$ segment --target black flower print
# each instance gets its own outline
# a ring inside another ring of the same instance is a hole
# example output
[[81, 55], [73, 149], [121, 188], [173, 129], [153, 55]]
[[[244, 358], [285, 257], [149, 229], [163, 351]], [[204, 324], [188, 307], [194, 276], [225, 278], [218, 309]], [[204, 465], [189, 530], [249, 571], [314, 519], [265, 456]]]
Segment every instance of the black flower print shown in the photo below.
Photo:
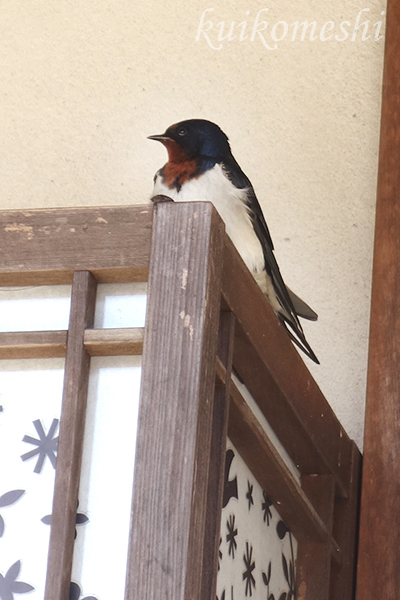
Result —
[[38, 434], [38, 438], [34, 438], [25, 434], [23, 441], [26, 443], [36, 446], [36, 448], [20, 456], [22, 460], [26, 461], [38, 455], [38, 458], [33, 472], [40, 474], [47, 456], [55, 470], [56, 464], [56, 454], [58, 441], [58, 437], [54, 437], [59, 422], [58, 418], [53, 420], [48, 433], [46, 434], [41, 421], [38, 419], [32, 422]]
[[262, 579], [264, 584], [267, 588], [267, 600], [275, 600], [275, 599], [274, 595], [269, 593], [269, 585], [271, 580], [271, 576], [272, 564], [270, 560], [266, 574], [263, 570], [262, 575]]
[[237, 528], [235, 528], [235, 515], [230, 515], [226, 525], [227, 525], [228, 532], [226, 536], [226, 540], [228, 544], [228, 553], [234, 560], [235, 556], [235, 552], [237, 547], [237, 543], [235, 537], [237, 536], [238, 532]]
[[281, 540], [289, 533], [290, 546], [291, 550], [291, 557], [289, 563], [282, 552], [282, 567], [284, 575], [289, 587], [289, 591], [281, 596], [279, 600], [294, 600], [295, 596], [295, 563], [292, 536], [291, 532], [284, 522], [281, 519], [278, 523], [276, 528], [278, 536]]
[[284, 521], [280, 520], [277, 524], [276, 529], [279, 539], [283, 540], [286, 534], [287, 532], [288, 534], [289, 530]]
[[220, 569], [220, 564], [222, 560], [223, 554], [221, 549], [222, 537], [220, 537], [219, 545], [218, 556], [218, 572]]
[[248, 480], [248, 484], [247, 489], [246, 498], [248, 501], [248, 506], [249, 512], [251, 507], [253, 504], [254, 506], [253, 493], [253, 486]]
[[272, 503], [270, 499], [266, 494], [264, 491], [263, 494], [262, 510], [264, 514], [263, 517], [264, 522], [267, 521], [267, 522], [268, 527], [270, 523], [270, 519], [272, 518], [272, 513], [270, 509], [272, 505]]
[[76, 583], [72, 582], [70, 586], [70, 591], [69, 600], [98, 600], [96, 597], [92, 596], [86, 596], [81, 598], [81, 590], [80, 586]]
[[[216, 598], [216, 600], [223, 600], [228, 600], [226, 596], [226, 592], [225, 589], [224, 589], [221, 594], [221, 597], [218, 599], [218, 595]], [[233, 586], [231, 586], [231, 599], [229, 600], [234, 600], [233, 590]]]
[[285, 596], [282, 600], [293, 600], [295, 597], [295, 577], [294, 564], [292, 560], [289, 561], [289, 564], [284, 554], [282, 552], [282, 566], [285, 578], [289, 586], [289, 590]]
[[233, 594], [242, 600], [295, 600], [295, 556], [296, 542], [288, 528], [273, 506], [272, 501], [246, 466], [245, 461], [234, 451], [235, 455], [230, 476], [226, 480], [233, 479], [233, 472], [237, 474], [238, 500], [228, 503], [222, 512], [220, 539], [218, 566], [221, 567], [218, 574], [218, 596], [213, 595], [213, 600], [233, 600]]
[[236, 475], [232, 480], [229, 480], [229, 475], [232, 462], [235, 456], [233, 450], [229, 449], [226, 451], [225, 466], [225, 476], [224, 480], [223, 501], [223, 508], [225, 508], [231, 498], [238, 498], [238, 488], [237, 479]]
[[246, 568], [242, 576], [245, 583], [245, 596], [252, 596], [252, 592], [255, 587], [255, 581], [254, 577], [252, 573], [255, 568], [255, 562], [252, 557], [253, 549], [251, 545], [246, 541], [246, 552], [243, 556], [244, 563]]

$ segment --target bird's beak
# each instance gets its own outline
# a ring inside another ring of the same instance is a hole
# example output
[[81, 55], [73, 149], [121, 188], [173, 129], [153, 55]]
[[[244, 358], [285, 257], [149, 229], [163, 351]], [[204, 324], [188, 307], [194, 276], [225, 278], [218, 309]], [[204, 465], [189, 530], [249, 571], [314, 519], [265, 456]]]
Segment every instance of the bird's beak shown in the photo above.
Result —
[[148, 136], [147, 140], [148, 139], [158, 141], [159, 141], [163, 143], [165, 140], [170, 139], [169, 137], [164, 134], [160, 134], [162, 135], [154, 135]]

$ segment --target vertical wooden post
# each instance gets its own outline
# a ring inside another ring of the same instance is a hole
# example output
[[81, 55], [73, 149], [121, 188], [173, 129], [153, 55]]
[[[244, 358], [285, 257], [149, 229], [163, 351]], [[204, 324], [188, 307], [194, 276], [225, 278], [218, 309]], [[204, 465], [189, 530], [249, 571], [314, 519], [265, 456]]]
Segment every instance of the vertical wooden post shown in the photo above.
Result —
[[[235, 321], [233, 313], [221, 311], [220, 316], [217, 354], [225, 370], [225, 383], [217, 382], [215, 388], [212, 433], [210, 456], [210, 465], [207, 498], [208, 503], [206, 511], [204, 567], [204, 571], [208, 573], [215, 578], [203, 577], [203, 588], [200, 596], [202, 600], [210, 600], [210, 588], [215, 591], [217, 583], [217, 560], [220, 538], [220, 527], [223, 497], [225, 458], [226, 454], [229, 404]], [[215, 598], [215, 594], [211, 598]]]
[[84, 347], [84, 329], [93, 327], [96, 292], [96, 281], [89, 271], [76, 271], [73, 277], [70, 319], [68, 334], [65, 366], [64, 385], [60, 426], [60, 434], [57, 455], [57, 463], [52, 516], [45, 594], [45, 600], [68, 600], [72, 566], [76, 515], [84, 435], [90, 358]]
[[[331, 564], [331, 546], [328, 540], [328, 544], [320, 544], [313, 542], [303, 542], [299, 543], [297, 558], [296, 589], [298, 600], [329, 600]], [[335, 490], [335, 482], [332, 475], [319, 475], [317, 476], [302, 476], [302, 487], [325, 525], [329, 533], [332, 533]]]
[[155, 209], [152, 238], [147, 315], [143, 355], [142, 380], [127, 579], [125, 600], [151, 600], [158, 598], [180, 600], [198, 600], [213, 597], [213, 575], [203, 562], [206, 533], [206, 516], [213, 431], [213, 413], [217, 340], [225, 226], [210, 203], [160, 203]]
[[333, 562], [331, 569], [331, 591], [330, 600], [353, 600], [355, 596], [355, 589], [357, 562], [358, 528], [359, 522], [360, 500], [361, 466], [361, 455], [356, 445], [352, 441], [351, 477], [349, 487], [349, 494], [347, 498], [336, 497], [333, 518], [333, 536], [340, 547], [342, 551], [342, 560], [339, 565]]
[[400, 592], [400, 371], [400, 34], [400, 0], [389, 0], [387, 12], [386, 45], [382, 103], [382, 113], [377, 202], [371, 312], [364, 455], [360, 526], [359, 556], [357, 586], [357, 600], [397, 600]]

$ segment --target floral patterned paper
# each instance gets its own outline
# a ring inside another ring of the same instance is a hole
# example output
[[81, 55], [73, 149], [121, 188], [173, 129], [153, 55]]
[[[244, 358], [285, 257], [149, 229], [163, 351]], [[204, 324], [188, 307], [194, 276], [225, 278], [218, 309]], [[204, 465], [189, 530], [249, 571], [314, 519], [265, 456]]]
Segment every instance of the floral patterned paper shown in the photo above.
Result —
[[295, 600], [295, 560], [297, 549], [297, 544], [291, 533], [239, 454], [229, 439], [226, 455], [225, 491], [222, 514], [219, 553], [219, 568], [217, 584], [217, 600], [244, 600], [248, 598], [255, 600]]

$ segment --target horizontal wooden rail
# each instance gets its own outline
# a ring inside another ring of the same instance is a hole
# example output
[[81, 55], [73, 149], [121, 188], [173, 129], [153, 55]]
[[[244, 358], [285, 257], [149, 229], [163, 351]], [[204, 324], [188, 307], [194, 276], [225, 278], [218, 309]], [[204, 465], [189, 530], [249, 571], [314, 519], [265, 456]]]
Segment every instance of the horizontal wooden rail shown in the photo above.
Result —
[[144, 328], [124, 328], [122, 329], [86, 329], [84, 337], [84, 345], [86, 350], [90, 356], [114, 356], [137, 355], [141, 355], [143, 350]]
[[48, 358], [59, 357], [64, 357], [66, 352], [67, 334], [67, 330], [60, 330], [58, 331], [46, 331], [12, 332], [0, 333], [0, 359]]
[[[66, 353], [67, 335], [66, 329], [56, 331], [44, 331], [0, 333], [0, 359], [48, 358], [59, 357], [64, 357]], [[86, 329], [84, 333], [84, 347], [90, 356], [114, 356], [141, 355], [143, 347], [144, 328], [116, 328], [114, 329]]]
[[[282, 518], [299, 542], [308, 542], [312, 541], [322, 543], [331, 547], [332, 558], [339, 564], [341, 560], [341, 550], [331, 535], [329, 528], [323, 521], [293, 475], [233, 381], [230, 382], [230, 399], [228, 435], [265, 492], [269, 497]], [[217, 367], [219, 380], [224, 379], [220, 362]]]
[[90, 270], [95, 277], [98, 283], [110, 282], [147, 281], [148, 271], [153, 211], [150, 205], [141, 206], [80, 208], [23, 211], [0, 211], [0, 254], [1, 258], [0, 285], [4, 286], [72, 283], [73, 271], [80, 270]]
[[222, 293], [227, 306], [235, 315], [236, 321], [233, 366], [243, 380], [280, 440], [303, 475], [308, 474], [332, 474], [335, 479], [338, 493], [347, 498], [349, 487], [352, 444], [345, 431], [273, 312], [255, 281], [228, 237], [226, 237]]

